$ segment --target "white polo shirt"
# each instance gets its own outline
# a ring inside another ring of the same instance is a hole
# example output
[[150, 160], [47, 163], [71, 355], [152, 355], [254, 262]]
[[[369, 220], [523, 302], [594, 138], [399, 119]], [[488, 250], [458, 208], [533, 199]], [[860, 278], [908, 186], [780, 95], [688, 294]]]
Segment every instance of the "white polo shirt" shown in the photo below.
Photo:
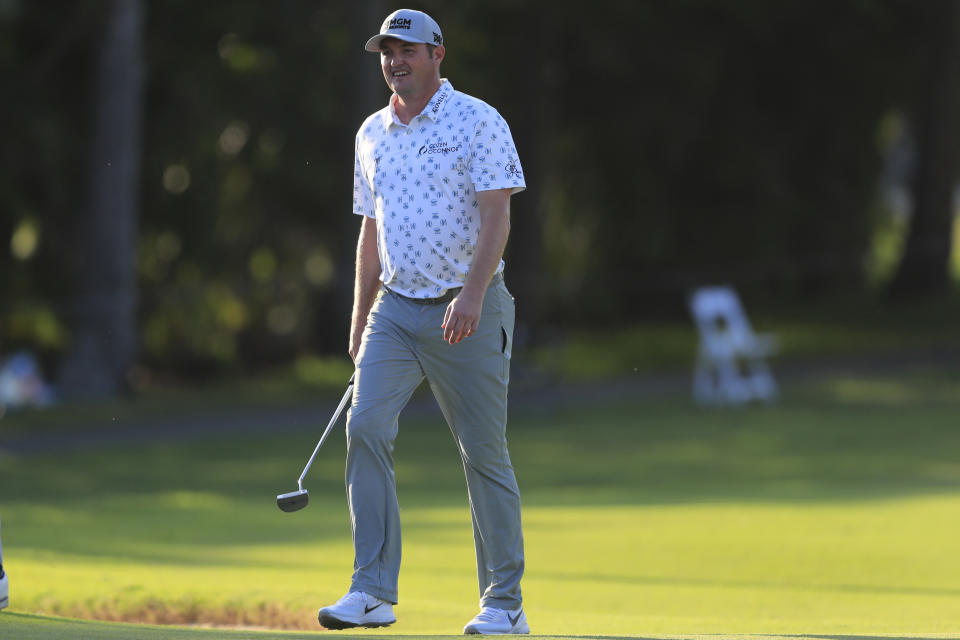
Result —
[[[391, 104], [367, 118], [356, 136], [353, 211], [376, 219], [382, 282], [397, 293], [418, 299], [442, 296], [450, 288], [462, 286], [469, 270], [480, 227], [476, 191], [510, 188], [513, 194], [526, 188], [523, 173], [508, 124], [494, 108], [478, 99], [455, 90], [445, 78], [426, 108], [406, 126], [398, 118]], [[502, 259], [496, 273], [503, 272]]]

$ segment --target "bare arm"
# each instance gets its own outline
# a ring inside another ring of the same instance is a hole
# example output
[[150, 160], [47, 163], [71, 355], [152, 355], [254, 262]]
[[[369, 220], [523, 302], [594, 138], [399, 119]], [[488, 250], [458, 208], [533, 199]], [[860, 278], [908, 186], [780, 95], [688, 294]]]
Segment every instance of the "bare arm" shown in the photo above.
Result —
[[377, 238], [376, 223], [374, 219], [364, 216], [359, 236], [356, 258], [356, 269], [354, 299], [351, 321], [351, 330], [349, 342], [349, 355], [355, 363], [359, 351], [363, 332], [366, 326], [369, 313], [376, 298], [380, 283], [381, 266], [377, 249]]
[[470, 335], [478, 328], [485, 293], [502, 257], [509, 236], [510, 226], [510, 189], [477, 192], [477, 199], [481, 225], [472, 263], [461, 292], [448, 306], [443, 323], [444, 339], [451, 345]]

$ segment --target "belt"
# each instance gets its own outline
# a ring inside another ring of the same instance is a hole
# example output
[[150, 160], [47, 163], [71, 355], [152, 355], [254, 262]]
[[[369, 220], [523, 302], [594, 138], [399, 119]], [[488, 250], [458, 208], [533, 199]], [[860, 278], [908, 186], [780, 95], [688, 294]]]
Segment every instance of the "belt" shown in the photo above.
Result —
[[[458, 287], [449, 289], [441, 296], [433, 298], [415, 298], [404, 295], [394, 291], [385, 285], [383, 285], [383, 289], [390, 293], [410, 302], [423, 305], [433, 305], [451, 302], [461, 291], [463, 287]], [[494, 275], [491, 280], [491, 284], [501, 281], [503, 277], [501, 273]]]
[[447, 303], [453, 300], [461, 291], [462, 287], [449, 289], [441, 296], [433, 298], [415, 298], [403, 295], [383, 285], [383, 288], [388, 292], [410, 302], [423, 305], [431, 305]]

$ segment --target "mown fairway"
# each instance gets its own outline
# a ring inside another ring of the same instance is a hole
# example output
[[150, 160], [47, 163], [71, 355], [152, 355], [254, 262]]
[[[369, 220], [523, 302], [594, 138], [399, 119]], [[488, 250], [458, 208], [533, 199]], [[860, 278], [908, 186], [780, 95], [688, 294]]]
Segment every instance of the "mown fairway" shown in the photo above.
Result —
[[[960, 627], [960, 381], [914, 373], [909, 382], [887, 377], [830, 379], [792, 391], [779, 406], [708, 412], [690, 407], [684, 398], [604, 400], [569, 397], [547, 407], [517, 406], [511, 429], [511, 449], [524, 497], [527, 552], [526, 607], [535, 635], [803, 634], [860, 635], [957, 634]], [[264, 423], [262, 433], [86, 450], [0, 456], [0, 513], [13, 612], [160, 623], [239, 625], [316, 630], [315, 609], [340, 597], [347, 587], [352, 558], [343, 486], [343, 434], [332, 436], [306, 482], [312, 501], [306, 510], [288, 515], [275, 508], [274, 495], [291, 490], [319, 432], [274, 430]], [[462, 474], [451, 438], [439, 418], [421, 417], [402, 422], [396, 457], [406, 544], [396, 634], [456, 634], [475, 612], [477, 598], [472, 540]]]

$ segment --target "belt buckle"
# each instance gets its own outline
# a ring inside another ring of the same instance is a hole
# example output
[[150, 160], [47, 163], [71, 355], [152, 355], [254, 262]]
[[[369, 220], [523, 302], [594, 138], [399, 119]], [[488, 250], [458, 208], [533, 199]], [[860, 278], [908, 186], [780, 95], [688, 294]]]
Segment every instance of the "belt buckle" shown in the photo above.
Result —
[[419, 304], [428, 305], [435, 305], [445, 303], [453, 300], [460, 291], [462, 287], [448, 289], [443, 295], [433, 298], [410, 298]]
[[443, 295], [438, 297], [421, 299], [423, 304], [427, 304], [434, 305], [452, 301], [460, 291], [462, 287], [448, 289]]

